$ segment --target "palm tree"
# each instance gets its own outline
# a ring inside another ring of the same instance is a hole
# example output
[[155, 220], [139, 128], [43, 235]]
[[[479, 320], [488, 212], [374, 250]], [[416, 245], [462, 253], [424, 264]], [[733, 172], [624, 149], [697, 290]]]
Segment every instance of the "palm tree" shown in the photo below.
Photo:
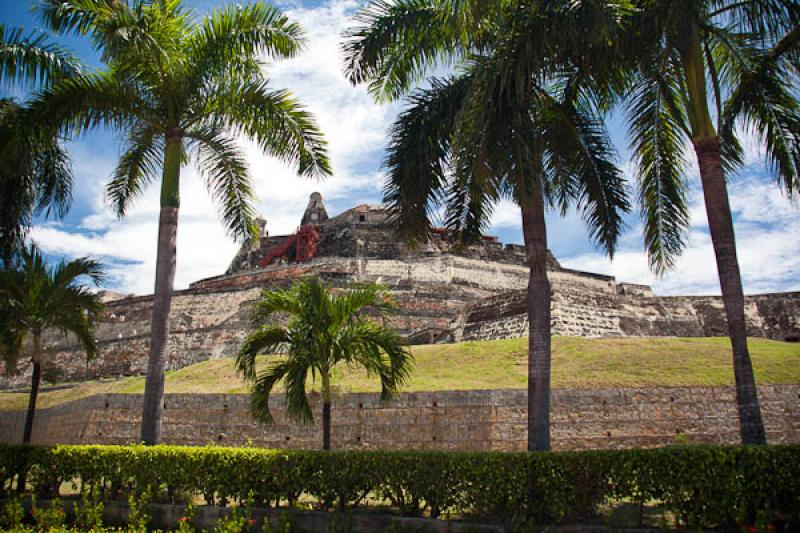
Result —
[[[380, 325], [365, 315], [368, 309], [381, 318], [392, 308], [385, 290], [373, 284], [360, 286], [335, 294], [317, 278], [307, 278], [296, 282], [289, 290], [275, 291], [264, 290], [253, 311], [253, 329], [244, 342], [236, 358], [237, 371], [251, 384], [251, 410], [255, 418], [265, 424], [273, 421], [269, 405], [269, 396], [276, 383], [284, 381], [288, 412], [303, 421], [314, 422], [306, 390], [306, 382], [309, 374], [320, 377], [323, 408], [323, 450], [331, 450], [331, 374], [334, 367], [341, 363], [365, 368], [368, 374], [379, 378], [381, 385], [381, 400], [388, 400], [409, 375], [413, 361], [396, 332]], [[274, 354], [286, 352], [286, 358], [272, 364], [259, 372], [256, 368], [258, 354]], [[289, 317], [285, 327], [275, 323], [276, 315]]]
[[[569, 6], [553, 3], [534, 9], [524, 3], [503, 3], [476, 14], [474, 4], [448, 0], [428, 2], [402, 0], [395, 3], [374, 2], [357, 15], [359, 25], [348, 36], [346, 51], [348, 77], [353, 83], [368, 81], [377, 98], [393, 99], [405, 93], [431, 67], [446, 60], [457, 63], [456, 74], [446, 79], [431, 78], [428, 87], [412, 93], [409, 108], [396, 120], [385, 165], [389, 172], [384, 197], [398, 221], [398, 228], [406, 240], [416, 242], [427, 237], [431, 229], [431, 214], [437, 202], [446, 205], [445, 224], [465, 240], [475, 239], [488, 224], [494, 204], [503, 197], [513, 200], [521, 210], [523, 235], [529, 257], [528, 316], [530, 325], [528, 375], [528, 450], [550, 449], [549, 422], [550, 376], [550, 287], [547, 272], [547, 234], [544, 214], [549, 206], [565, 211], [573, 204], [582, 214], [595, 241], [611, 255], [623, 227], [622, 214], [628, 210], [627, 189], [621, 174], [613, 163], [614, 156], [600, 114], [605, 93], [601, 78], [591, 76], [576, 51], [588, 48], [589, 38], [580, 39], [574, 28], [591, 27], [594, 20], [614, 20], [612, 9], [596, 2], [571, 2]], [[603, 30], [590, 35], [602, 42]]]
[[216, 10], [198, 23], [180, 0], [105, 0], [97, 3], [78, 0], [50, 0], [39, 2], [40, 17], [54, 30], [85, 35], [92, 39], [109, 68], [101, 72], [65, 80], [46, 91], [37, 111], [74, 134], [100, 124], [121, 130], [127, 137], [126, 148], [107, 187], [108, 197], [121, 218], [133, 200], [161, 174], [160, 218], [150, 346], [140, 440], [149, 445], [161, 441], [165, 353], [175, 269], [181, 167], [191, 158], [200, 168], [230, 234], [238, 238], [253, 238], [258, 231], [251, 202], [253, 193], [245, 159], [235, 140], [238, 135], [254, 139], [265, 153], [297, 164], [300, 176], [324, 176], [330, 173], [325, 143], [312, 118], [287, 91], [270, 89], [260, 57], [288, 58], [300, 51], [304, 43], [300, 27], [286, 18], [279, 10], [262, 2]]
[[[12, 254], [21, 245], [34, 217], [39, 214], [63, 216], [69, 208], [71, 201], [72, 176], [68, 158], [54, 131], [43, 131], [27, 120], [25, 107], [12, 99], [0, 99], [0, 262], [10, 264]], [[0, 23], [0, 84], [7, 86], [14, 85], [25, 88], [41, 88], [58, 79], [74, 75], [80, 71], [77, 62], [69, 53], [46, 40], [44, 35], [24, 35], [21, 29], [7, 28]]]
[[631, 18], [627, 37], [619, 41], [622, 54], [628, 56], [635, 71], [632, 84], [623, 98], [628, 112], [632, 148], [638, 165], [639, 197], [645, 221], [645, 241], [652, 267], [659, 273], [670, 267], [685, 245], [684, 237], [689, 221], [686, 193], [687, 189], [685, 151], [690, 142], [696, 154], [732, 347], [741, 437], [744, 444], [765, 444], [765, 435], [748, 348], [742, 285], [725, 176], [742, 164], [741, 149], [735, 133], [741, 123], [756, 133], [766, 148], [773, 172], [789, 197], [796, 195], [800, 182], [800, 107], [797, 96], [800, 3], [795, 0], [641, 0]]
[[81, 283], [81, 278], [87, 277], [97, 285], [103, 281], [102, 266], [97, 262], [87, 258], [80, 258], [68, 262], [62, 261], [54, 266], [49, 267], [35, 244], [21, 251], [13, 263], [0, 270], [0, 352], [7, 370], [14, 370], [23, 354], [29, 355], [32, 366], [32, 379], [22, 444], [30, 443], [41, 376], [42, 365], [50, 355], [43, 343], [43, 334], [48, 330], [57, 330], [64, 334], [73, 334], [91, 360], [97, 353], [98, 349], [94, 333], [94, 324], [100, 315], [103, 306], [98, 296]]

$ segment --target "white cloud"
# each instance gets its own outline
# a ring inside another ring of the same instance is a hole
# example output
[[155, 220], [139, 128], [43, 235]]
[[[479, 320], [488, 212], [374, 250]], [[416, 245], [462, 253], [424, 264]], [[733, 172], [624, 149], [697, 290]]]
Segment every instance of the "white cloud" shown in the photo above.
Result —
[[[800, 214], [772, 182], [748, 174], [745, 178], [732, 180], [729, 188], [732, 210], [736, 219], [735, 226], [738, 254], [746, 293], [756, 293], [800, 289]], [[625, 245], [616, 255], [613, 262], [595, 253], [586, 253], [563, 259], [560, 263], [571, 268], [613, 275], [622, 281], [649, 284], [660, 294], [719, 294], [719, 287], [713, 248], [707, 229], [707, 220], [700, 190], [694, 190], [692, 201], [692, 227], [687, 248], [677, 262], [675, 268], [662, 278], [658, 278], [649, 270], [641, 242], [641, 227], [635, 231], [638, 243]]]

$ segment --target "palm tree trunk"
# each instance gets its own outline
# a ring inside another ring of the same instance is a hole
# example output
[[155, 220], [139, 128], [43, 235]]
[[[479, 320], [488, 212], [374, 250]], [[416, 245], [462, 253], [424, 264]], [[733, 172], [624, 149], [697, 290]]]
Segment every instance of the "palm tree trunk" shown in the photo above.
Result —
[[550, 449], [550, 430], [549, 417], [550, 403], [551, 321], [550, 317], [551, 291], [546, 269], [547, 261], [547, 240], [544, 207], [541, 189], [537, 185], [529, 200], [521, 202], [523, 233], [528, 255], [529, 277], [528, 294], [529, 343], [528, 366], [528, 451], [544, 451]]
[[158, 444], [161, 440], [164, 387], [164, 374], [170, 311], [176, 265], [176, 244], [179, 208], [179, 190], [180, 164], [182, 147], [181, 132], [173, 131], [167, 136], [162, 183], [155, 286], [151, 323], [151, 339], [145, 388], [141, 432], [141, 442], [149, 445]]
[[31, 387], [29, 395], [29, 399], [24, 428], [23, 439], [23, 444], [30, 444], [31, 440], [38, 394], [40, 386], [41, 374], [41, 365], [38, 361], [33, 363], [33, 367]]
[[716, 259], [723, 301], [732, 345], [737, 404], [740, 421], [741, 440], [743, 444], [765, 444], [766, 440], [751, 360], [748, 349], [742, 283], [736, 251], [734, 230], [723, 168], [721, 162], [719, 138], [714, 137], [694, 141], [694, 145], [698, 160], [710, 231]]
[[327, 451], [331, 449], [331, 410], [330, 387], [330, 378], [327, 371], [322, 371], [322, 388], [323, 410], [322, 416], [323, 430], [323, 450]]
[[[41, 333], [34, 332], [33, 337], [33, 352], [32, 357], [33, 367], [30, 393], [23, 434], [23, 445], [27, 445], [31, 443], [36, 406], [40, 385], [41, 377]], [[21, 493], [25, 492], [26, 482], [26, 471], [23, 469], [20, 473], [17, 482], [17, 491]]]

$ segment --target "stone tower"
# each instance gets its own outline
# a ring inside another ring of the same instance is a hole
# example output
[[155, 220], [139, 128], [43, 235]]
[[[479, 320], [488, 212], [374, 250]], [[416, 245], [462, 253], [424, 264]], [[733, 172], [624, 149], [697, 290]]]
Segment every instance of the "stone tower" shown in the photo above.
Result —
[[318, 192], [314, 192], [310, 195], [309, 202], [301, 220], [301, 225], [312, 224], [319, 224], [325, 221], [329, 218], [325, 208], [321, 194]]

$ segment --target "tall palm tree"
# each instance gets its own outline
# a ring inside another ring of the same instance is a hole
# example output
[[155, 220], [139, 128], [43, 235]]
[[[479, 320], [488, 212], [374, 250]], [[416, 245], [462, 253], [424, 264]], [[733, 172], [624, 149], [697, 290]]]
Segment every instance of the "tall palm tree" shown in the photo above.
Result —
[[231, 236], [250, 239], [258, 233], [252, 205], [253, 192], [245, 158], [235, 141], [237, 135], [254, 139], [265, 153], [298, 164], [298, 175], [323, 176], [330, 174], [325, 143], [312, 118], [287, 91], [270, 89], [261, 57], [284, 58], [294, 56], [304, 45], [301, 29], [271, 5], [261, 2], [217, 10], [198, 22], [179, 0], [45, 0], [37, 5], [42, 19], [54, 30], [89, 36], [109, 67], [101, 72], [65, 80], [45, 92], [38, 111], [74, 134], [100, 124], [123, 131], [128, 143], [106, 190], [118, 216], [123, 216], [133, 200], [161, 174], [160, 218], [150, 346], [141, 432], [141, 441], [150, 445], [161, 441], [165, 353], [175, 269], [181, 167], [191, 158], [199, 164], [211, 196], [220, 206], [221, 216]]
[[429, 87], [412, 92], [409, 108], [400, 115], [393, 128], [386, 164], [389, 173], [384, 197], [397, 218], [399, 230], [411, 243], [427, 237], [431, 229], [431, 214], [436, 203], [445, 203], [445, 224], [465, 240], [475, 239], [488, 224], [494, 204], [503, 197], [513, 200], [520, 209], [529, 270], [528, 296], [529, 340], [528, 385], [528, 450], [550, 449], [549, 421], [551, 338], [550, 310], [551, 296], [547, 270], [546, 208], [555, 207], [564, 212], [573, 205], [581, 212], [595, 241], [611, 255], [622, 229], [622, 214], [629, 209], [626, 184], [613, 162], [614, 155], [601, 118], [604, 80], [592, 76], [575, 52], [606, 33], [597, 30], [581, 39], [574, 28], [595, 28], [595, 20], [615, 21], [614, 9], [597, 2], [551, 3], [534, 6], [513, 2], [503, 3], [476, 14], [477, 4], [449, 0], [425, 2], [402, 0], [395, 3], [373, 2], [357, 16], [359, 25], [349, 33], [346, 46], [347, 74], [353, 83], [368, 81], [376, 97], [392, 99], [404, 94], [429, 68], [443, 61], [456, 62], [456, 74], [446, 79], [429, 78]]
[[74, 335], [90, 359], [97, 355], [98, 348], [94, 333], [94, 324], [100, 315], [103, 306], [98, 296], [82, 283], [82, 279], [88, 278], [96, 285], [103, 281], [102, 266], [97, 262], [87, 258], [81, 258], [70, 261], [62, 261], [53, 266], [48, 266], [37, 247], [32, 245], [20, 252], [13, 263], [0, 270], [0, 352], [7, 370], [15, 369], [20, 358], [24, 355], [29, 355], [32, 366], [32, 379], [22, 444], [30, 443], [41, 376], [42, 365], [50, 355], [43, 343], [43, 334], [48, 330], [57, 330], [64, 334]]
[[[63, 216], [69, 208], [71, 201], [72, 176], [68, 158], [55, 132], [42, 130], [26, 119], [24, 106], [12, 99], [0, 99], [0, 262], [10, 264], [12, 254], [21, 244], [34, 216], [39, 214]], [[25, 35], [21, 29], [6, 27], [0, 23], [0, 85], [35, 89], [49, 85], [55, 80], [77, 74], [79, 69], [78, 63], [67, 51], [48, 41], [43, 34]]]
[[748, 348], [742, 285], [725, 177], [742, 163], [736, 126], [743, 125], [756, 133], [765, 147], [771, 167], [781, 187], [792, 197], [800, 187], [800, 106], [797, 98], [800, 2], [793, 0], [639, 0], [625, 38], [618, 40], [621, 51], [635, 71], [633, 82], [622, 99], [628, 112], [632, 148], [638, 165], [639, 197], [645, 221], [645, 242], [653, 269], [663, 272], [683, 250], [685, 231], [689, 222], [686, 194], [687, 188], [685, 150], [690, 143], [696, 155], [732, 347], [737, 401], [743, 444], [765, 444], [765, 435]]
[[[265, 423], [273, 422], [268, 397], [277, 383], [284, 381], [288, 412], [301, 420], [311, 422], [313, 418], [306, 390], [306, 382], [309, 374], [320, 377], [323, 408], [323, 450], [331, 450], [331, 372], [335, 366], [342, 363], [365, 368], [368, 374], [379, 378], [381, 385], [381, 400], [387, 400], [408, 377], [413, 360], [397, 333], [380, 325], [364, 314], [368, 307], [381, 318], [392, 307], [383, 288], [375, 285], [363, 285], [334, 294], [318, 278], [306, 278], [295, 283], [290, 289], [282, 291], [263, 291], [253, 313], [253, 329], [244, 342], [236, 358], [237, 371], [251, 384], [251, 411], [256, 419]], [[258, 372], [256, 368], [258, 354], [275, 354], [285, 352], [287, 357]], [[284, 326], [275, 324], [275, 317], [281, 315], [288, 316], [288, 323]]]

